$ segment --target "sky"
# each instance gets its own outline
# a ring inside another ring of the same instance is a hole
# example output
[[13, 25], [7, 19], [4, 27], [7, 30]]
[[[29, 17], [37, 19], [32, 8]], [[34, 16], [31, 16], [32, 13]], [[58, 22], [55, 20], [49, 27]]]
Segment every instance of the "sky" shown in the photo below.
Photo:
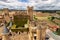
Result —
[[32, 5], [34, 8], [34, 10], [60, 10], [60, 0], [0, 0], [0, 9], [6, 8], [13, 9], [22, 10], [26, 10], [28, 5], [29, 6], [31, 7]]

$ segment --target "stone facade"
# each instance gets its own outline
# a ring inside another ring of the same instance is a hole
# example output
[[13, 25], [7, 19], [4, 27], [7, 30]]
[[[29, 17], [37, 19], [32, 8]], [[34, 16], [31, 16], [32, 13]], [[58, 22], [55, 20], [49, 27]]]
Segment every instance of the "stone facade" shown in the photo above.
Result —
[[[30, 22], [29, 31], [29, 40], [45, 40], [46, 31], [46, 27], [44, 25], [43, 29], [41, 25], [40, 26], [38, 22], [34, 22], [34, 20], [31, 24]], [[35, 25], [35, 23], [36, 23], [36, 24]]]
[[[3, 39], [2, 40], [45, 40], [45, 34], [47, 34], [45, 33], [46, 32], [46, 27], [44, 25], [43, 28], [41, 28], [42, 26], [40, 25], [39, 21], [35, 21], [33, 20], [33, 7], [29, 7], [29, 6], [27, 7], [27, 11], [25, 11], [26, 14], [24, 14], [24, 12], [21, 13], [18, 11], [14, 13], [14, 12], [12, 12], [13, 14], [12, 14], [12, 18], [14, 15], [19, 15], [22, 14], [22, 15], [29, 15], [30, 16], [30, 18], [28, 23], [28, 27], [29, 27], [29, 32], [27, 33], [27, 32], [23, 32], [22, 34], [21, 32], [17, 32], [17, 33], [15, 32], [14, 34], [13, 32], [9, 32], [9, 34], [5, 34], [5, 35], [4, 34], [2, 36]], [[4, 12], [4, 18], [6, 20], [6, 22], [9, 22], [10, 21], [10, 18], [11, 16], [10, 16], [9, 10], [7, 8], [2, 11]], [[8, 39], [7, 39], [8, 36]], [[18, 13], [16, 14], [16, 13]], [[22, 13], [23, 13], [23, 14]]]
[[28, 5], [27, 10], [27, 14], [30, 16], [30, 20], [33, 20], [33, 7], [29, 7]]

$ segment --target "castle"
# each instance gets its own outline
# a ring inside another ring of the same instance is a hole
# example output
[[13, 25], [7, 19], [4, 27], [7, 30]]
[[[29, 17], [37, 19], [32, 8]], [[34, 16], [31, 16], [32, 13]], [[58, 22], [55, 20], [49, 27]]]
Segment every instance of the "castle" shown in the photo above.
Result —
[[[2, 21], [4, 26], [3, 27], [3, 31], [0, 35], [1, 35], [1, 40], [45, 40], [46, 36], [46, 28], [47, 30], [46, 24], [42, 25], [44, 24], [38, 20], [34, 20], [33, 16], [34, 17], [33, 15], [37, 15], [35, 16], [39, 15], [38, 16], [40, 15], [38, 14], [42, 12], [39, 12], [36, 14], [37, 13], [33, 11], [33, 7], [29, 7], [28, 5], [27, 10], [27, 11], [22, 12], [24, 11], [14, 11], [16, 12], [12, 11], [14, 12], [9, 12], [9, 11], [6, 7], [3, 11], [3, 14], [1, 14], [1, 20], [0, 21]], [[25, 15], [29, 15], [28, 26], [29, 30], [28, 33], [26, 32], [21, 33], [23, 32], [16, 32], [18, 33], [13, 32], [9, 29], [12, 25], [12, 22], [10, 22], [9, 26], [10, 24], [10, 27], [8, 29], [6, 26], [6, 21], [8, 23], [10, 21], [13, 21], [14, 17], [14, 15], [21, 15], [19, 14]], [[46, 14], [45, 16], [47, 16]]]

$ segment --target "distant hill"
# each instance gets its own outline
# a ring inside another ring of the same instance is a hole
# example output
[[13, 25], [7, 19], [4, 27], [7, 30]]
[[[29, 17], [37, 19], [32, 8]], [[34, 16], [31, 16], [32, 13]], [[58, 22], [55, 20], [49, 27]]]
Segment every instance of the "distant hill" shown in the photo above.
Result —
[[[45, 12], [56, 13], [56, 11], [60, 11], [60, 10], [35, 10], [33, 11], [40, 12], [38, 11]], [[27, 11], [25, 10], [19, 10], [13, 9], [9, 9], [9, 11]], [[3, 11], [3, 9], [0, 9], [0, 11]]]

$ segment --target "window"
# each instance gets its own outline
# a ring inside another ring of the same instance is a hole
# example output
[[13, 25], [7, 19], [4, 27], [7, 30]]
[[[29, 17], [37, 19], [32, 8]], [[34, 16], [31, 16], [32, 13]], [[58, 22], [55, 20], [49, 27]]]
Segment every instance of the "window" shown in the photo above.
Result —
[[36, 27], [38, 25], [35, 24], [34, 26]]
[[36, 36], [34, 36], [34, 40], [36, 40]]
[[2, 37], [0, 37], [0, 40], [2, 40]]
[[8, 15], [6, 12], [5, 15]]
[[0, 40], [2, 40], [1, 38]]

